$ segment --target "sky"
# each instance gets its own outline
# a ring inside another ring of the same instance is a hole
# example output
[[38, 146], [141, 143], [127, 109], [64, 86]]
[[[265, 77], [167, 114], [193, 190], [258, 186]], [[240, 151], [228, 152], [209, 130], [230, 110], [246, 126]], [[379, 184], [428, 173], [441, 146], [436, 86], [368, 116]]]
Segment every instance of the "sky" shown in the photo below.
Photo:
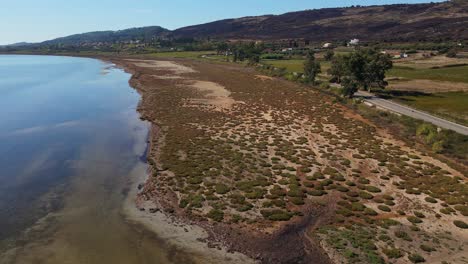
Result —
[[38, 42], [68, 35], [92, 31], [111, 30], [116, 30], [136, 27], [157, 25], [170, 29], [209, 22], [220, 19], [269, 14], [280, 14], [292, 11], [330, 7], [336, 7], [358, 5], [392, 4], [397, 3], [416, 3], [431, 2], [426, 0], [238, 0], [230, 1], [208, 0], [82, 0], [0, 0], [0, 45], [22, 42]]

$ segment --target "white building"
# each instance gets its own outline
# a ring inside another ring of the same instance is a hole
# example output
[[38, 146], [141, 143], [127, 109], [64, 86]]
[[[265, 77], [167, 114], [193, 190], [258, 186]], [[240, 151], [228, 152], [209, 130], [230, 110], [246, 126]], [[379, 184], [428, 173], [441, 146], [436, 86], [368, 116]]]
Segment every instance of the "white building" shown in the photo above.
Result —
[[332, 43], [325, 43], [323, 46], [323, 48], [331, 48], [332, 47]]
[[349, 43], [349, 45], [354, 45], [352, 46], [359, 45], [360, 40], [355, 38], [356, 39], [351, 39]]

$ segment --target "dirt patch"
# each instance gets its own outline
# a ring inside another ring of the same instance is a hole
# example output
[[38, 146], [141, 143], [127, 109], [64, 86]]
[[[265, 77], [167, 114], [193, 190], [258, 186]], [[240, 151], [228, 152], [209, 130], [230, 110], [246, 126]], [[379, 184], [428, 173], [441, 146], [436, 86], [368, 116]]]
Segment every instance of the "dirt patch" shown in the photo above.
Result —
[[189, 99], [188, 105], [212, 106], [216, 110], [220, 111], [230, 109], [235, 102], [236, 104], [235, 100], [230, 97], [231, 93], [222, 86], [216, 83], [207, 81], [195, 81], [187, 86], [192, 87], [203, 93], [204, 98], [195, 98]]
[[274, 80], [274, 78], [269, 76], [261, 75], [255, 75], [255, 79], [261, 80], [264, 81], [268, 81], [266, 80], [270, 81]]
[[192, 68], [181, 65], [171, 61], [141, 60], [129, 59], [128, 61], [132, 62], [135, 66], [139, 67], [148, 68], [152, 68], [171, 71], [175, 74], [181, 74], [192, 73], [197, 72], [192, 69]]

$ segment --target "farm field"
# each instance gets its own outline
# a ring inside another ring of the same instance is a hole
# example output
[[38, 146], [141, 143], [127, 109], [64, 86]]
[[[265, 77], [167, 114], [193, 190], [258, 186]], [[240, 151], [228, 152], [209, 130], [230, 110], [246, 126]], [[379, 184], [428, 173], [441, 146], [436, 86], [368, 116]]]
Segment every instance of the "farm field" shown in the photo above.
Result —
[[468, 66], [462, 66], [446, 67], [434, 69], [435, 68], [423, 69], [418, 69], [410, 67], [402, 66], [397, 65], [389, 71], [388, 76], [391, 77], [397, 77], [409, 79], [422, 79], [438, 81], [459, 82], [468, 83]]
[[447, 119], [468, 126], [468, 93], [464, 92], [459, 92], [437, 93], [433, 94], [415, 93], [402, 93], [394, 92], [392, 99], [400, 103], [405, 104], [410, 106]]
[[279, 68], [285, 67], [288, 72], [293, 72], [302, 73], [303, 71], [304, 64], [304, 60], [298, 59], [291, 60], [285, 59], [281, 60], [262, 60], [262, 63], [269, 64]]

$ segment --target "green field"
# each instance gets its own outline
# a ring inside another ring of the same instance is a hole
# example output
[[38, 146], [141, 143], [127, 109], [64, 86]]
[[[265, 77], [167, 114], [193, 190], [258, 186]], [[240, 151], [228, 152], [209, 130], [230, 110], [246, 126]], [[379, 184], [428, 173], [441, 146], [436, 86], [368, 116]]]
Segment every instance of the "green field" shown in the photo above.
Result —
[[388, 72], [388, 76], [397, 77], [401, 77], [409, 79], [425, 79], [429, 80], [440, 81], [461, 82], [468, 83], [468, 66], [447, 67], [435, 69], [416, 69], [408, 67], [396, 66]]
[[303, 72], [304, 62], [304, 60], [300, 59], [295, 59], [291, 60], [262, 60], [262, 63], [269, 64], [279, 68], [285, 67], [288, 72], [296, 72], [300, 73]]
[[439, 116], [452, 120], [456, 122], [464, 125], [468, 125], [468, 93], [460, 92], [449, 92], [447, 93], [427, 94], [394, 96], [393, 100], [410, 106], [433, 114]]
[[[289, 72], [295, 72], [302, 73], [303, 71], [305, 59], [293, 59], [291, 60], [262, 60], [262, 63], [267, 64], [269, 64], [279, 68], [284, 67]], [[326, 73], [326, 72], [330, 67], [330, 62], [326, 61], [320, 61], [321, 65], [322, 73]]]

